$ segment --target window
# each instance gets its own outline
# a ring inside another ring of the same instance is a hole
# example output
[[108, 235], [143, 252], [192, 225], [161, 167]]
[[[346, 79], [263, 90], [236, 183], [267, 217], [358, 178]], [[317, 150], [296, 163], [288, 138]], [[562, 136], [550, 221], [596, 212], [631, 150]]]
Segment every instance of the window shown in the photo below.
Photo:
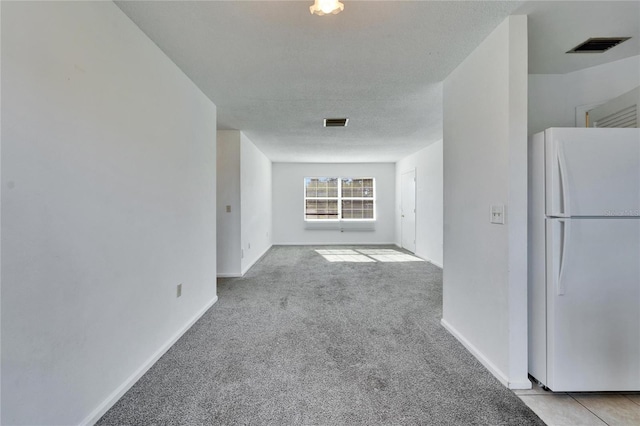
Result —
[[305, 220], [309, 221], [370, 220], [375, 220], [375, 178], [318, 177], [306, 177], [304, 181]]

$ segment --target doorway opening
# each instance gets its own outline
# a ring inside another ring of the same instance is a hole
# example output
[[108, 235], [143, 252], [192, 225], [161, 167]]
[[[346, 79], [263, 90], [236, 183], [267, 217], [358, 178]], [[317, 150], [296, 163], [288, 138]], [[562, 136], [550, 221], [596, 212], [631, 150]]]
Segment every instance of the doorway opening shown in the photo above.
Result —
[[401, 175], [401, 247], [415, 254], [416, 249], [416, 169], [405, 172]]

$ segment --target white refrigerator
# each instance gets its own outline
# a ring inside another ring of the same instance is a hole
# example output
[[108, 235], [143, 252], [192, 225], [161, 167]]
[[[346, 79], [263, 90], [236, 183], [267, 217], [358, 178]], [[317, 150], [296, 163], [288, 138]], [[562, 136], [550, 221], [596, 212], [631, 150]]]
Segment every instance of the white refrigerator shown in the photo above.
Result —
[[552, 128], [532, 137], [529, 148], [529, 277], [528, 287], [529, 347], [529, 374], [553, 391], [640, 391], [640, 129]]

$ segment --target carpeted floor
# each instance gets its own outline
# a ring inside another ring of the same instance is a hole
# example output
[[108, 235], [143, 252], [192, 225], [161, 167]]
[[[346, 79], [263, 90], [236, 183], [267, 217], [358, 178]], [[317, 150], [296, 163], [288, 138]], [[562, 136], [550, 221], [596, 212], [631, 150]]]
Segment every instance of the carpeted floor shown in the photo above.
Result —
[[219, 301], [182, 337], [97, 424], [104, 425], [182, 424], [187, 425], [239, 424], [372, 425], [406, 424], [461, 425], [544, 425], [542, 421], [510, 391], [504, 387], [441, 326], [442, 273], [440, 269], [426, 262], [373, 262], [367, 263], [329, 262], [314, 250], [328, 247], [276, 246], [242, 278], [218, 280]]

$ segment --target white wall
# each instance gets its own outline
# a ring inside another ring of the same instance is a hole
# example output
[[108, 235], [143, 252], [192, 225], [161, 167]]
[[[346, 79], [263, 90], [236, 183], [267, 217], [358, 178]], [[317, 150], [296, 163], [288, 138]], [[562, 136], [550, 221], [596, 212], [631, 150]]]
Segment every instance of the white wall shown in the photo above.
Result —
[[440, 267], [443, 267], [443, 142], [440, 140], [417, 152], [404, 158], [396, 163], [396, 244], [401, 247], [401, 175], [405, 172], [416, 169], [416, 255]]
[[[94, 422], [141, 373], [216, 299], [215, 159], [216, 108], [175, 65], [111, 2], [2, 2], [2, 238], [2, 424], [73, 424]], [[176, 298], [176, 284], [183, 283], [183, 297]]]
[[[444, 83], [444, 242], [443, 323], [497, 378], [510, 387], [528, 387], [527, 373], [526, 248], [527, 216], [527, 22], [525, 16], [511, 16], [495, 29], [472, 54], [447, 77]], [[506, 205], [506, 225], [490, 224], [490, 205]]]
[[[217, 260], [217, 276], [241, 276], [241, 241], [240, 237], [241, 229], [241, 171], [240, 132], [235, 130], [217, 131]], [[230, 212], [226, 211], [226, 206], [230, 206]]]
[[[273, 244], [395, 244], [395, 163], [333, 163], [273, 163]], [[377, 218], [374, 231], [343, 231], [332, 229], [305, 229], [303, 178], [311, 176], [375, 177], [376, 181], [376, 198]]]
[[529, 75], [529, 136], [550, 127], [576, 127], [576, 107], [586, 105], [603, 103], [631, 90], [640, 85], [640, 55], [566, 74], [544, 75]]
[[[240, 131], [234, 130], [217, 131], [218, 139], [217, 173], [218, 181], [217, 195], [218, 207], [217, 225], [218, 233], [217, 248], [218, 276], [235, 277], [244, 275], [253, 264], [271, 247], [272, 229], [272, 162]], [[226, 212], [226, 206], [230, 206], [232, 211]]]
[[272, 162], [241, 132], [241, 235], [240, 240], [242, 244], [243, 254], [241, 261], [242, 275], [272, 246]]

